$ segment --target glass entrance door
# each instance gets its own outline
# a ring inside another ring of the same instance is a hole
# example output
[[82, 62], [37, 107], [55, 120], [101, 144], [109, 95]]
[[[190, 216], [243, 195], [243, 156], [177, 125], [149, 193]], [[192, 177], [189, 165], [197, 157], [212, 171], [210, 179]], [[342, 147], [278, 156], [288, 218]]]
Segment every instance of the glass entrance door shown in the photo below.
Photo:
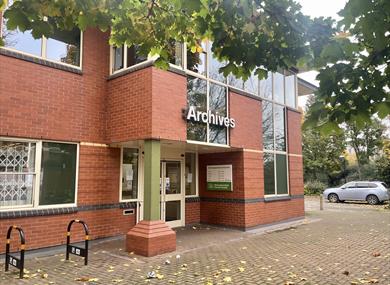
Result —
[[175, 227], [184, 226], [184, 197], [182, 172], [182, 165], [181, 161], [161, 161], [160, 180], [161, 206], [161, 219], [167, 222], [171, 227]]

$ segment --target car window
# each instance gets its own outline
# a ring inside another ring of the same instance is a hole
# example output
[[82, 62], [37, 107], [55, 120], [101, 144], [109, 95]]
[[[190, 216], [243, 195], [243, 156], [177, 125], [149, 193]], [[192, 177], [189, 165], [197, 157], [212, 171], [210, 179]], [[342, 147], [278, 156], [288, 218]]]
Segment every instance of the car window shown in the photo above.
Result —
[[368, 187], [371, 188], [377, 188], [378, 187], [377, 184], [373, 183], [368, 183]]
[[373, 187], [371, 185], [373, 184], [374, 185], [373, 189], [374, 187], [375, 189], [376, 185], [372, 183], [359, 182], [357, 183], [356, 184], [356, 188], [369, 188]]
[[381, 183], [385, 188], [389, 188], [386, 183], [383, 182]]
[[350, 182], [342, 186], [342, 188], [355, 188], [356, 183], [352, 182]]

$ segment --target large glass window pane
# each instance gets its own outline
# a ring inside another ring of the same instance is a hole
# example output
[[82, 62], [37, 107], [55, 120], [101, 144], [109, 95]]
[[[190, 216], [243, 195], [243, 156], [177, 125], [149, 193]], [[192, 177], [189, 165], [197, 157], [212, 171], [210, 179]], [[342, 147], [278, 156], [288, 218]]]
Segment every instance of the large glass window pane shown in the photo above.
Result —
[[271, 150], [275, 149], [274, 148], [274, 132], [273, 111], [273, 104], [269, 102], [263, 101], [262, 104], [262, 119], [263, 139], [263, 145], [264, 149]]
[[268, 72], [268, 76], [266, 79], [262, 79], [260, 82], [260, 95], [263, 99], [264, 98], [272, 100], [273, 97], [272, 96], [273, 89], [272, 82], [272, 73], [270, 72]]
[[41, 172], [41, 178], [39, 200], [39, 205], [47, 205], [58, 204], [75, 203], [76, 170], [77, 150], [77, 145], [73, 144], [69, 144], [46, 142], [42, 142], [42, 149]]
[[166, 194], [178, 194], [182, 193], [181, 190], [181, 166], [180, 162], [166, 162], [166, 169], [165, 186], [165, 190]]
[[122, 47], [113, 47], [113, 71], [116, 71], [121, 69], [124, 68], [124, 46], [120, 46]]
[[80, 30], [76, 29], [70, 31], [61, 31], [57, 30], [51, 37], [47, 39], [46, 52], [46, 58], [57, 61], [77, 66], [80, 66], [80, 46], [81, 42], [80, 37]]
[[287, 173], [287, 164], [286, 155], [282, 154], [276, 154], [276, 165], [277, 185], [277, 194], [279, 195], [284, 194], [288, 194], [288, 187], [287, 182], [288, 184]]
[[244, 90], [247, 92], [251, 93], [255, 95], [258, 95], [259, 80], [257, 75], [253, 74], [255, 73], [253, 71], [251, 75], [244, 83]]
[[226, 79], [222, 72], [221, 74], [219, 71], [220, 68], [226, 65], [226, 63], [219, 61], [214, 55], [211, 50], [211, 42], [209, 45], [210, 47], [209, 52], [210, 56], [209, 71], [209, 78], [222, 82], [226, 82]]
[[[192, 77], [188, 77], [187, 82], [187, 107], [195, 107], [195, 111], [200, 111], [207, 112], [207, 81], [198, 78]], [[187, 140], [193, 140], [207, 142], [207, 124], [202, 122], [187, 121]]]
[[194, 153], [185, 153], [185, 194], [188, 195], [196, 195], [196, 182], [197, 184], [196, 177], [196, 154]]
[[2, 33], [4, 42], [4, 46], [10, 48], [30, 54], [38, 56], [41, 56], [41, 46], [42, 42], [41, 39], [34, 39], [30, 31], [21, 32], [17, 29], [12, 31], [7, 29], [5, 26], [5, 19], [2, 26]]
[[296, 108], [296, 92], [295, 83], [296, 77], [293, 73], [292, 75], [286, 76], [285, 79], [285, 87], [286, 101], [286, 105], [293, 108]]
[[122, 165], [122, 200], [137, 199], [138, 195], [138, 149], [130, 148], [123, 148]]
[[144, 56], [139, 53], [139, 48], [134, 46], [130, 47], [127, 47], [127, 67], [129, 67], [139, 63], [143, 62], [147, 60], [147, 57]]
[[210, 125], [209, 128], [209, 141], [210, 143], [223, 144], [227, 144], [227, 129], [223, 127], [212, 125]]
[[35, 143], [25, 142], [0, 141], [0, 208], [2, 207], [22, 205], [32, 205], [33, 192], [35, 177], [35, 157], [36, 147]]
[[192, 53], [190, 49], [187, 50], [187, 69], [188, 69], [202, 75], [206, 76], [207, 68], [207, 58], [206, 45], [207, 44], [203, 43], [201, 44], [203, 51], [201, 52]]
[[[227, 116], [227, 96], [226, 87], [216, 84], [210, 83], [209, 105], [209, 109], [214, 116]], [[223, 144], [227, 144], [227, 131], [226, 127], [219, 126], [211, 122], [209, 125], [209, 142], [212, 143]], [[217, 121], [217, 117], [213, 118]]]
[[243, 90], [244, 88], [244, 81], [240, 78], [237, 77], [232, 74], [229, 74], [227, 78], [228, 84], [229, 85], [238, 89]]
[[165, 204], [166, 209], [165, 210], [165, 220], [166, 222], [180, 220], [181, 218], [181, 201], [167, 201]]
[[286, 145], [285, 124], [285, 107], [278, 105], [275, 104], [274, 108], [275, 116], [275, 149], [281, 151], [286, 151]]
[[173, 40], [169, 43], [168, 48], [168, 52], [169, 62], [172, 64], [182, 67], [183, 63], [183, 45]]
[[274, 163], [274, 154], [272, 153], [264, 153], [264, 194], [267, 195], [274, 195], [275, 193], [275, 184]]
[[276, 102], [284, 104], [284, 75], [280, 73], [276, 72], [278, 73], [274, 73], [274, 99]]

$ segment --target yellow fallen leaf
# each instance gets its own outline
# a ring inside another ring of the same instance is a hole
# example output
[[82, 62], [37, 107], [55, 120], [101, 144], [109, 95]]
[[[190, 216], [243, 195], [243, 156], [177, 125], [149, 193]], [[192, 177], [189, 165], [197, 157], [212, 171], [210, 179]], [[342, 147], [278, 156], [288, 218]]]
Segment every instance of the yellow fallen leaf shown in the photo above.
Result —
[[244, 272], [245, 270], [245, 268], [243, 267], [238, 267], [238, 269], [240, 272]]
[[227, 283], [232, 281], [232, 278], [230, 277], [224, 277], [223, 280], [224, 282], [228, 282]]
[[164, 277], [164, 275], [160, 274], [156, 274], [156, 278], [159, 280], [162, 280]]

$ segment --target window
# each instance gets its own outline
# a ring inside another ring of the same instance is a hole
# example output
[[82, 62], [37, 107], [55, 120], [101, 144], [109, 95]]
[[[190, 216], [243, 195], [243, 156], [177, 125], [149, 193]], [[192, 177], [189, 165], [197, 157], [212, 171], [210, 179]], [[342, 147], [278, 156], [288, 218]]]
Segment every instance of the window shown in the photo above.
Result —
[[35, 162], [36, 150], [36, 144], [31, 142], [0, 141], [0, 207], [17, 206], [28, 206], [33, 204], [33, 193], [36, 176]]
[[21, 141], [0, 139], [0, 208], [13, 207], [33, 207], [55, 205], [74, 204], [76, 200], [78, 145], [65, 143]]
[[290, 72], [286, 72], [285, 81], [285, 89], [286, 105], [293, 108], [296, 108], [296, 92], [297, 94], [296, 87], [296, 75]]
[[128, 47], [127, 45], [123, 45], [119, 47], [112, 46], [111, 51], [111, 64], [112, 68], [111, 73], [115, 73], [116, 72], [132, 66], [145, 61], [147, 60], [147, 57], [141, 56], [139, 50], [136, 46]]
[[226, 79], [222, 72], [221, 74], [218, 70], [222, 67], [226, 65], [226, 62], [220, 61], [215, 57], [211, 50], [212, 48], [212, 43], [209, 43], [209, 47], [208, 52], [210, 60], [209, 61], [209, 77], [212, 79], [217, 81], [226, 83]]
[[[77, 29], [70, 31], [65, 31], [55, 30], [52, 36], [48, 38], [44, 37], [40, 39], [34, 39], [32, 35], [31, 31], [22, 32], [18, 30], [8, 30], [6, 27], [7, 20], [3, 17], [2, 29], [1, 34], [4, 41], [4, 47], [22, 52], [45, 59], [61, 63], [72, 65], [77, 67], [81, 67], [81, 32]], [[8, 7], [12, 5], [13, 1], [11, 0], [8, 3]]]
[[68, 204], [75, 202], [76, 173], [77, 145], [71, 144], [44, 142], [42, 144], [41, 175], [39, 199], [39, 205]]
[[194, 153], [185, 153], [185, 195], [188, 196], [196, 196], [197, 194], [197, 187], [196, 183], [197, 179], [197, 171], [196, 154]]
[[193, 53], [192, 54], [191, 50], [187, 49], [187, 69], [194, 72], [204, 76], [208, 75], [207, 74], [207, 47], [205, 42], [203, 42], [199, 45], [202, 47], [202, 51]]
[[262, 117], [263, 135], [263, 145], [264, 151], [263, 155], [264, 165], [264, 195], [288, 195], [288, 175], [286, 145], [286, 135], [285, 128], [286, 124], [285, 107], [274, 103], [263, 101]]
[[228, 142], [228, 134], [227, 127], [217, 125], [212, 123], [212, 118], [216, 118], [218, 116], [223, 117], [227, 117], [228, 113], [227, 94], [227, 87], [199, 78], [189, 76], [187, 79], [187, 107], [195, 107], [195, 110], [211, 114], [207, 121], [187, 121], [187, 139], [190, 140], [226, 145]]
[[122, 153], [122, 179], [121, 200], [129, 200], [138, 198], [138, 164], [139, 154], [138, 149], [132, 148], [123, 148]]

